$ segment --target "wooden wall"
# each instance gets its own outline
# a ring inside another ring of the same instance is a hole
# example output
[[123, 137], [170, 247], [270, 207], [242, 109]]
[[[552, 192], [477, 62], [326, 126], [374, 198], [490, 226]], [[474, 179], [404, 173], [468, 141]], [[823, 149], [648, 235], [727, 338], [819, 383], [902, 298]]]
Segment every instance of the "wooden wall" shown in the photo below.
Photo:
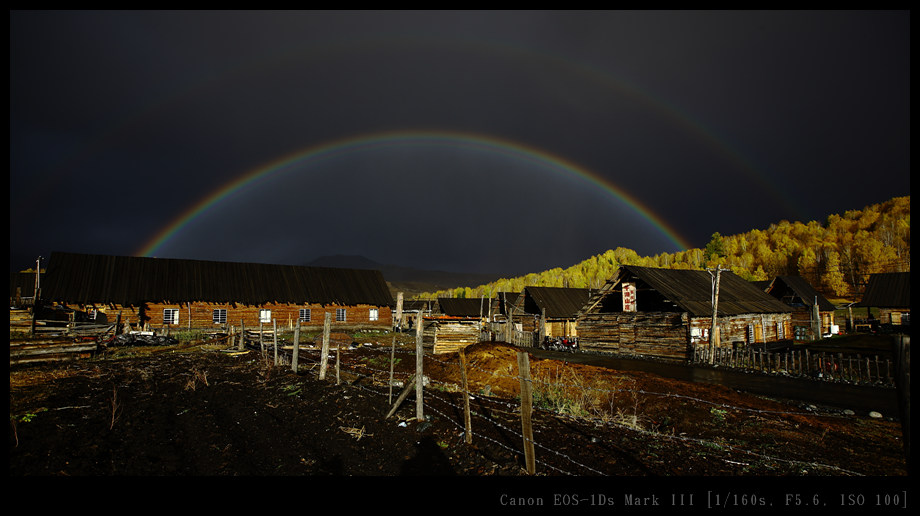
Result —
[[[690, 319], [686, 313], [662, 312], [618, 312], [616, 313], [586, 314], [578, 320], [579, 348], [586, 350], [647, 356], [682, 360], [691, 358], [692, 350], [691, 344], [707, 342], [712, 319], [700, 317]], [[739, 342], [747, 344], [792, 339], [792, 328], [789, 314], [750, 314], [719, 318], [721, 342], [723, 346], [730, 346]]]
[[477, 320], [461, 321], [440, 321], [433, 333], [433, 350], [434, 354], [455, 352], [462, 348], [479, 342], [482, 324]]
[[[323, 328], [325, 313], [331, 313], [332, 328], [346, 329], [371, 327], [378, 328], [391, 328], [393, 323], [391, 309], [387, 307], [376, 307], [365, 305], [336, 307], [311, 304], [293, 305], [272, 303], [259, 306], [249, 305], [195, 302], [191, 303], [149, 303], [142, 307], [124, 307], [116, 305], [70, 306], [70, 308], [84, 311], [94, 308], [105, 313], [109, 322], [114, 322], [120, 312], [122, 322], [128, 322], [134, 327], [146, 323], [153, 329], [165, 328], [164, 309], [176, 309], [180, 312], [178, 324], [170, 325], [170, 329], [181, 330], [193, 329], [198, 330], [238, 327], [242, 324], [248, 328], [257, 328], [260, 323], [260, 313], [262, 309], [271, 310], [270, 317], [276, 321], [279, 328], [291, 328], [298, 321], [300, 309], [310, 309], [310, 321], [301, 322], [301, 328]], [[217, 308], [226, 310], [226, 324], [214, 323], [214, 312]], [[336, 321], [336, 308], [343, 308], [347, 311], [345, 321]], [[377, 320], [370, 320], [371, 309], [377, 309]], [[273, 323], [269, 322], [265, 325], [270, 327]]]
[[578, 331], [579, 347], [584, 350], [621, 353], [665, 358], [688, 359], [690, 355], [688, 326], [685, 314], [662, 312], [618, 312], [616, 313], [588, 314], [578, 319]]
[[[793, 339], [793, 330], [790, 313], [785, 313], [779, 314], [747, 314], [719, 317], [720, 339], [721, 346], [746, 345], [791, 340]], [[692, 343], [708, 342], [708, 333], [712, 323], [711, 317], [698, 317], [690, 320]]]

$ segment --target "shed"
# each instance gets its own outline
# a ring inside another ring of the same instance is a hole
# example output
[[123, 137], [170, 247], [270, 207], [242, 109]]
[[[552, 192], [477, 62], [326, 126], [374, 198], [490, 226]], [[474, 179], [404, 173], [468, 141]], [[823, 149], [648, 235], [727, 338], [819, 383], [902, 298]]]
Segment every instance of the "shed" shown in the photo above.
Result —
[[425, 339], [433, 344], [433, 353], [444, 353], [453, 352], [480, 341], [483, 324], [488, 312], [488, 300], [484, 299], [462, 298], [438, 298], [438, 312], [426, 318]]
[[879, 309], [879, 323], [897, 326], [910, 326], [910, 271], [907, 272], [880, 273], [870, 275], [864, 295], [858, 306]]
[[[583, 305], [578, 314], [579, 343], [580, 349], [674, 359], [690, 359], [695, 345], [709, 342], [709, 332], [712, 323], [713, 279], [708, 271], [651, 268], [626, 265], [620, 267], [615, 275]], [[750, 345], [789, 340], [791, 327], [791, 308], [731, 272], [722, 272], [719, 283], [718, 320], [722, 345]]]
[[[514, 311], [512, 318], [519, 330], [526, 332], [540, 332], [542, 337], [577, 337], [576, 318], [578, 313], [588, 300], [591, 294], [591, 290], [582, 288], [548, 287], [526, 286], [514, 302]], [[541, 323], [544, 328], [541, 332]]]
[[798, 341], [819, 339], [823, 335], [837, 333], [837, 328], [834, 321], [836, 307], [811, 285], [807, 280], [800, 276], [778, 276], [763, 287], [766, 293], [788, 305], [793, 310], [791, 314], [794, 338]]
[[183, 329], [213, 329], [241, 322], [248, 327], [257, 327], [261, 323], [293, 324], [296, 320], [307, 326], [323, 326], [326, 312], [330, 314], [337, 328], [390, 327], [392, 323], [392, 296], [380, 271], [284, 265], [61, 253], [53, 253], [49, 259], [47, 273], [43, 280], [42, 301], [45, 306], [53, 305], [84, 311], [96, 311], [120, 314], [132, 324]]

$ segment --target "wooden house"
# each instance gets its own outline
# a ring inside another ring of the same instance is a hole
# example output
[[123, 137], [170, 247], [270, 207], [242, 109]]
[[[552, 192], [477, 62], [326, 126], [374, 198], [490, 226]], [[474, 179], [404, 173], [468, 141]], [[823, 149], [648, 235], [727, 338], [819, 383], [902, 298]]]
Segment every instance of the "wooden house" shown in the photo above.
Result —
[[44, 307], [59, 307], [107, 316], [110, 322], [118, 320], [143, 327], [204, 330], [243, 325], [248, 328], [257, 328], [261, 324], [271, 326], [274, 320], [279, 327], [291, 326], [298, 321], [305, 327], [323, 328], [326, 313], [330, 314], [333, 327], [341, 330], [374, 327], [390, 328], [392, 324], [392, 296], [380, 271], [367, 270], [173, 259], [54, 253], [50, 258], [43, 284], [41, 299]]
[[590, 289], [557, 287], [544, 287], [531, 286], [525, 287], [515, 300], [513, 307], [512, 319], [517, 331], [540, 333], [540, 337], [577, 337], [576, 318], [578, 313], [588, 300], [591, 293]]
[[[712, 323], [714, 282], [709, 272], [704, 270], [682, 270], [650, 268], [624, 265], [578, 312], [578, 336], [580, 349], [683, 360], [691, 358], [694, 346], [708, 343]], [[718, 319], [721, 346], [754, 345], [791, 339], [791, 308], [731, 272], [722, 272], [719, 282]]]
[[453, 352], [472, 344], [479, 342], [484, 322], [488, 312], [488, 300], [484, 299], [462, 298], [438, 298], [438, 311], [425, 318], [424, 339], [432, 344], [434, 353], [444, 353]]
[[766, 283], [763, 288], [766, 293], [788, 305], [793, 310], [791, 314], [794, 340], [799, 341], [820, 339], [822, 335], [839, 333], [834, 318], [836, 307], [820, 293], [806, 280], [800, 276], [779, 276]]
[[910, 326], [910, 272], [903, 272], [871, 274], [865, 292], [858, 306], [878, 309], [878, 322], [883, 325], [900, 326]]

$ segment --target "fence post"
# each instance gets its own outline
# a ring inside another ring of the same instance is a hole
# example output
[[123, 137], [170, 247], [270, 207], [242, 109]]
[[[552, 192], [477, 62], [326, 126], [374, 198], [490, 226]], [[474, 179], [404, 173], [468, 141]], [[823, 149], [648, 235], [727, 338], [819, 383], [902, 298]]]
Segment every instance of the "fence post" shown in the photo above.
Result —
[[424, 350], [423, 349], [423, 334], [424, 318], [420, 315], [416, 330], [416, 416], [418, 421], [421, 422], [425, 420], [424, 416], [423, 401], [423, 386], [424, 382], [423, 369]]
[[902, 424], [902, 432], [904, 443], [908, 475], [911, 471], [910, 456], [910, 337], [902, 334], [895, 337], [895, 344], [896, 376], [895, 380], [897, 389], [899, 410], [899, 414]]
[[517, 357], [520, 381], [521, 399], [521, 414], [523, 441], [524, 446], [526, 470], [531, 475], [535, 474], [535, 465], [532, 420], [532, 386], [530, 374], [529, 357], [526, 351], [517, 351]]
[[462, 389], [464, 401], [465, 440], [467, 444], [471, 444], [472, 438], [470, 407], [466, 360], [465, 348], [461, 348], [459, 351], [461, 380]]
[[275, 366], [279, 366], [279, 354], [278, 347], [277, 330], [276, 319], [272, 318], [273, 328], [273, 335], [274, 357], [274, 362]]
[[391, 347], [390, 367], [389, 376], [389, 392], [388, 401], [391, 405], [392, 403], [393, 384], [394, 370], [395, 346], [396, 342], [396, 335], [394, 334], [392, 338]]
[[322, 347], [321, 351], [320, 368], [319, 379], [324, 381], [326, 373], [328, 358], [330, 333], [331, 319], [331, 314], [326, 311], [325, 316]]
[[241, 324], [240, 337], [238, 345], [238, 350], [242, 351], [244, 348], [245, 330], [243, 320], [241, 320]]
[[298, 372], [299, 350], [299, 342], [301, 326], [299, 318], [294, 329], [293, 345], [292, 358], [292, 370], [295, 374]]

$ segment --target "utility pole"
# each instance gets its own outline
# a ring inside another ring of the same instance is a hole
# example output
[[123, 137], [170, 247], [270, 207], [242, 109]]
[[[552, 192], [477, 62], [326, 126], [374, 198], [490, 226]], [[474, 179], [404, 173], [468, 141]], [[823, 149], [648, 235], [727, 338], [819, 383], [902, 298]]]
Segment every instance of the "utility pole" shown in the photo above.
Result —
[[714, 361], [715, 350], [720, 344], [719, 328], [717, 321], [717, 313], [720, 279], [722, 270], [728, 271], [730, 269], [723, 269], [720, 264], [716, 267], [714, 277], [712, 268], [707, 270], [713, 278], [712, 293], [712, 303], [713, 309], [709, 345], [709, 363], [713, 365]]

